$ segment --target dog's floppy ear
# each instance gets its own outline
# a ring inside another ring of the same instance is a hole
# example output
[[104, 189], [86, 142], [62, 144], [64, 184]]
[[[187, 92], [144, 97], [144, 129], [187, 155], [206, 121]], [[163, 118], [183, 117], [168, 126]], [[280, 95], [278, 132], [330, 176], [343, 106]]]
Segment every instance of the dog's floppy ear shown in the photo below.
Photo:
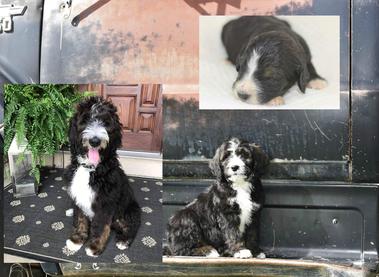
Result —
[[222, 174], [221, 161], [220, 161], [222, 149], [220, 148], [223, 146], [220, 146], [216, 151], [216, 152], [213, 158], [209, 163], [209, 166], [212, 172], [218, 180], [222, 179]]
[[302, 63], [299, 67], [298, 71], [299, 77], [298, 81], [298, 85], [301, 91], [301, 92], [305, 93], [305, 90], [310, 78], [310, 75], [308, 70], [306, 64]]
[[236, 59], [235, 63], [236, 71], [239, 72], [244, 62], [248, 57], [248, 44], [247, 46], [241, 49]]
[[239, 72], [240, 68], [240, 64], [238, 62], [236, 65], [236, 71]]
[[112, 126], [112, 130], [110, 134], [111, 138], [112, 136], [112, 141], [113, 142], [108, 145], [108, 149], [111, 151], [115, 151], [122, 146], [122, 125], [120, 121], [120, 119], [117, 113], [117, 108], [112, 102], [108, 101], [104, 101], [104, 106], [106, 107], [107, 111], [111, 116]]
[[253, 143], [250, 143], [249, 145], [254, 161], [254, 165], [253, 172], [255, 177], [261, 177], [265, 172], [265, 170], [269, 164], [269, 159], [268, 155], [265, 154], [259, 146]]
[[68, 132], [69, 138], [70, 149], [71, 153], [76, 153], [77, 151], [77, 146], [79, 135], [77, 130], [78, 112], [76, 112], [72, 117], [71, 119], [70, 119]]
[[237, 57], [235, 67], [237, 72], [239, 72], [241, 67], [241, 63], [243, 62], [243, 58], [241, 56], [241, 52]]

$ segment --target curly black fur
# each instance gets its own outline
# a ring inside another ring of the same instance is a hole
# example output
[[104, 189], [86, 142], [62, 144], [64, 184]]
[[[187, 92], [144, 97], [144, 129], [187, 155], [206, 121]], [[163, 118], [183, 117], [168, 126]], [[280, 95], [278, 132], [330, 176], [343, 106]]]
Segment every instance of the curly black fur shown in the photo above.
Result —
[[[66, 177], [72, 187], [74, 176], [82, 166], [89, 168], [90, 174], [88, 186], [91, 188], [95, 196], [91, 204], [93, 214], [92, 218], [78, 206], [76, 199], [77, 195], [70, 195], [74, 201], [74, 232], [70, 238], [72, 242], [79, 245], [85, 243], [89, 236], [88, 248], [91, 250], [91, 255], [99, 255], [104, 249], [109, 235], [110, 229], [114, 229], [116, 233], [116, 241], [123, 244], [125, 248], [130, 245], [136, 236], [140, 223], [141, 214], [139, 205], [136, 201], [126, 175], [121, 168], [116, 151], [121, 145], [122, 136], [120, 123], [116, 108], [113, 104], [98, 97], [91, 97], [77, 105], [77, 110], [70, 122], [69, 135], [71, 158], [71, 163], [66, 172]], [[108, 141], [103, 143], [99, 150], [100, 158], [100, 162], [95, 166], [88, 164], [83, 164], [83, 159], [86, 159], [89, 146], [83, 139], [83, 131], [94, 121], [101, 122], [108, 136]], [[83, 184], [83, 192], [87, 184]]]
[[[207, 255], [213, 250], [217, 250], [219, 255], [232, 256], [242, 249], [249, 249], [253, 255], [258, 255], [261, 251], [258, 245], [259, 233], [259, 214], [264, 201], [264, 195], [260, 179], [269, 161], [267, 157], [258, 146], [236, 138], [232, 138], [224, 143], [218, 148], [214, 157], [209, 166], [216, 177], [216, 183], [210, 187], [208, 191], [201, 194], [192, 202], [171, 217], [168, 224], [168, 254], [183, 256]], [[236, 201], [237, 193], [246, 188], [249, 204]], [[245, 218], [246, 226], [242, 226], [242, 212], [246, 208], [250, 211]]]

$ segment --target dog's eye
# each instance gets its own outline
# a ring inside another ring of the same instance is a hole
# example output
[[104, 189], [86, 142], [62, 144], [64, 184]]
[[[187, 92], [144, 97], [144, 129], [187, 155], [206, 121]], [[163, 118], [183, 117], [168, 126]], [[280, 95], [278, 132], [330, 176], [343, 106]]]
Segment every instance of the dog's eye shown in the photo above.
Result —
[[85, 128], [87, 125], [87, 121], [85, 120], [79, 120], [77, 124], [79, 130], [80, 129], [85, 129]]
[[237, 152], [237, 154], [241, 156], [246, 159], [249, 158], [250, 154], [250, 152], [244, 149], [239, 149]]
[[226, 151], [226, 153], [225, 151], [222, 157], [222, 161], [226, 160], [230, 155], [232, 153], [230, 151]]

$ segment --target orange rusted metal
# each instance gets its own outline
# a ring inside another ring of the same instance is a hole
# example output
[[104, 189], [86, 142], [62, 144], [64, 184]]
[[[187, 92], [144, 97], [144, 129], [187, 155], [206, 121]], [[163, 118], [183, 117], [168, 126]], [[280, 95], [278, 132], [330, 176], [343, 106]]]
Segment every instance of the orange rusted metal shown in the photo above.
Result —
[[[198, 48], [199, 16], [207, 14], [274, 14], [281, 9], [285, 9], [290, 12], [294, 4], [292, 0], [162, 0], [158, 1], [146, 0], [114, 0], [106, 2], [100, 7], [89, 14], [75, 28], [71, 23], [74, 18], [97, 1], [76, 0], [72, 2], [71, 10], [68, 18], [63, 19], [54, 0], [45, 2], [43, 41], [42, 46], [41, 76], [42, 82], [65, 82], [76, 83], [80, 82], [137, 83], [198, 84]], [[298, 0], [295, 5], [311, 5], [311, 0]]]

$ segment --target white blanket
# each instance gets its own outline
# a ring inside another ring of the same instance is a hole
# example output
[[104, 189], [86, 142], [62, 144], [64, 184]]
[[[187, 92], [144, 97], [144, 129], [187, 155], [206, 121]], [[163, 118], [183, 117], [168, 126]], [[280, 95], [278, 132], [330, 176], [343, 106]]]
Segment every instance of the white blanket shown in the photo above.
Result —
[[200, 109], [340, 109], [340, 82], [339, 77], [340, 73], [339, 66], [340, 62], [339, 47], [340, 32], [339, 23], [339, 16], [284, 16], [278, 17], [290, 23], [292, 28], [306, 40], [311, 50], [313, 63], [318, 73], [327, 80], [328, 86], [321, 90], [309, 89], [308, 87], [305, 94], [301, 93], [295, 84], [284, 97], [285, 104], [281, 106], [255, 105], [245, 103], [236, 98], [231, 91], [231, 87], [237, 76], [237, 72], [232, 64], [226, 61], [227, 56], [221, 40], [221, 31], [224, 24], [235, 17], [231, 16], [200, 16], [200, 85], [199, 89], [200, 93]]

